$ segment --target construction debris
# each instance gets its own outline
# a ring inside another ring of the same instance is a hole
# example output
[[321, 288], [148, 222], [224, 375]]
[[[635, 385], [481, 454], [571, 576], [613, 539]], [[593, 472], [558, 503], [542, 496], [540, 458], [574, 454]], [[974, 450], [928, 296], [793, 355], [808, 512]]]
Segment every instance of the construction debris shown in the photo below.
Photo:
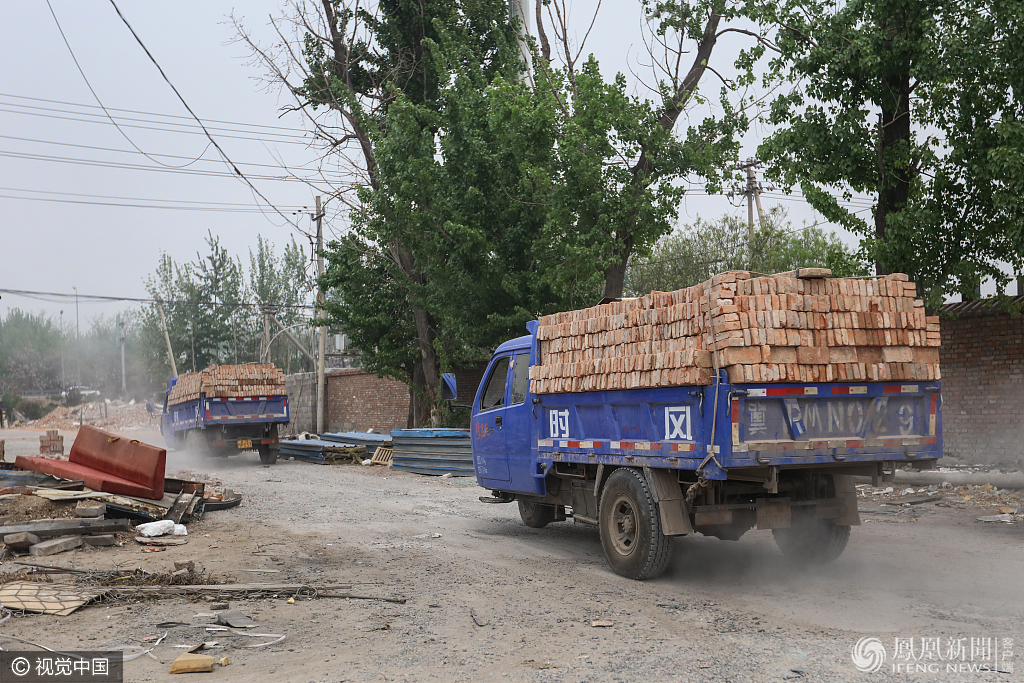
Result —
[[720, 274], [703, 283], [673, 292], [653, 292], [642, 297], [541, 317], [537, 335], [540, 346], [539, 363], [531, 368], [531, 388], [537, 394], [711, 384], [714, 367], [727, 370], [730, 382], [806, 382], [924, 380], [939, 380], [938, 350], [941, 340], [938, 317], [926, 317], [923, 301], [916, 299], [916, 286], [902, 273], [870, 279], [844, 278], [828, 279], [828, 269], [804, 269], [765, 277], [743, 271]]
[[83, 542], [82, 536], [64, 536], [42, 541], [30, 547], [28, 552], [32, 556], [46, 556], [55, 554], [76, 548], [81, 546]]
[[208, 655], [195, 654], [187, 651], [175, 659], [172, 663], [169, 672], [171, 674], [206, 672], [212, 672], [216, 659]]
[[110, 589], [103, 587], [87, 586], [68, 584], [37, 583], [25, 581], [15, 581], [0, 586], [0, 605], [8, 609], [59, 615], [64, 616], [69, 615], [80, 607], [106, 594]]
[[48, 539], [62, 536], [124, 532], [128, 530], [129, 526], [128, 520], [121, 519], [99, 520], [70, 518], [58, 520], [54, 519], [0, 526], [0, 535], [5, 536], [25, 532], [33, 534], [41, 539]]
[[56, 429], [47, 430], [46, 434], [39, 437], [40, 441], [40, 446], [39, 451], [40, 455], [64, 455], [64, 437], [60, 435]]
[[346, 446], [338, 443], [316, 439], [305, 439], [301, 440], [280, 440], [280, 457], [289, 457], [294, 459], [323, 464], [360, 463], [366, 456], [366, 446]]

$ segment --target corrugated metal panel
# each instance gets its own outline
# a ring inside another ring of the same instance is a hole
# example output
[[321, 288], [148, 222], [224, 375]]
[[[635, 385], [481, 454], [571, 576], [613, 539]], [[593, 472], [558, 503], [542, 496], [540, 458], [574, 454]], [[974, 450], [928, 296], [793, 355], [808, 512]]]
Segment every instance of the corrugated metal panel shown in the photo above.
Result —
[[331, 442], [338, 445], [366, 446], [370, 453], [378, 446], [390, 446], [392, 439], [391, 434], [382, 434], [362, 432], [342, 432], [340, 433], [327, 433], [320, 435], [321, 440]]
[[429, 430], [421, 429], [412, 430], [393, 430], [391, 434], [393, 443], [392, 468], [402, 470], [431, 475], [442, 475], [450, 472], [454, 476], [474, 476], [472, 449], [468, 431], [448, 429]]

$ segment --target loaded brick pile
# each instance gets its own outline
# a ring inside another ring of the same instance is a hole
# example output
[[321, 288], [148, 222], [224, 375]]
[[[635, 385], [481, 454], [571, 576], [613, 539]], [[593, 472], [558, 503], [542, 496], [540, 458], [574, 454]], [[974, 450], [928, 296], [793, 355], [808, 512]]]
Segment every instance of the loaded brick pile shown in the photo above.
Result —
[[169, 395], [168, 404], [174, 405], [198, 399], [202, 392], [208, 398], [238, 398], [256, 396], [272, 396], [287, 395], [284, 373], [272, 364], [258, 364], [252, 363], [236, 365], [212, 365], [203, 371], [186, 373], [180, 375]]
[[651, 387], [664, 387], [712, 384], [715, 368], [725, 369], [731, 383], [921, 380], [939, 380], [938, 347], [941, 342], [938, 317], [926, 317], [923, 301], [916, 299], [916, 287], [903, 273], [874, 278], [831, 278], [829, 269], [810, 268], [767, 276], [738, 271], [721, 274], [703, 283], [673, 292], [656, 292], [640, 297], [542, 317], [537, 331], [540, 360], [531, 370], [532, 389], [538, 394]]

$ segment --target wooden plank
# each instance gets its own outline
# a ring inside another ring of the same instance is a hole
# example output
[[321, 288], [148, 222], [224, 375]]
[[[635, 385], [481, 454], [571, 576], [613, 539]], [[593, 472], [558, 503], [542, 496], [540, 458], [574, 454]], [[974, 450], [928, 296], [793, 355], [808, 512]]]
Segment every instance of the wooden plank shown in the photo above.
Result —
[[62, 520], [45, 520], [9, 525], [0, 526], [0, 535], [14, 534], [22, 532], [32, 533], [42, 539], [52, 538], [76, 534], [97, 534], [127, 531], [130, 525], [127, 519], [106, 519], [102, 520], [84, 519], [64, 519]]
[[176, 524], [180, 524], [183, 516], [195, 497], [193, 493], [179, 493], [172, 505], [162, 519], [171, 520]]

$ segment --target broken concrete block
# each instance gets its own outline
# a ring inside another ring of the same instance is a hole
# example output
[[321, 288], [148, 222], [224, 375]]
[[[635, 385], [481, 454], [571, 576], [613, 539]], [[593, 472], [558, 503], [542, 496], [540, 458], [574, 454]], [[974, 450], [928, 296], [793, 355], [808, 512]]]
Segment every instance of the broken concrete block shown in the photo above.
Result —
[[32, 546], [41, 542], [40, 537], [28, 532], [19, 532], [21, 533], [8, 534], [3, 537], [4, 544], [14, 550], [22, 551], [27, 550]]
[[75, 516], [82, 518], [102, 518], [106, 511], [106, 504], [102, 502], [84, 500], [79, 502], [75, 509]]
[[191, 653], [184, 653], [173, 661], [169, 673], [173, 674], [203, 672], [212, 672], [215, 661], [214, 657], [206, 655], [202, 655]]
[[83, 542], [81, 536], [64, 536], [37, 543], [29, 548], [29, 554], [33, 556], [46, 556], [62, 552], [79, 547]]
[[95, 547], [104, 547], [116, 545], [116, 537], [111, 534], [101, 535], [87, 536], [83, 537], [83, 541], [87, 545]]

